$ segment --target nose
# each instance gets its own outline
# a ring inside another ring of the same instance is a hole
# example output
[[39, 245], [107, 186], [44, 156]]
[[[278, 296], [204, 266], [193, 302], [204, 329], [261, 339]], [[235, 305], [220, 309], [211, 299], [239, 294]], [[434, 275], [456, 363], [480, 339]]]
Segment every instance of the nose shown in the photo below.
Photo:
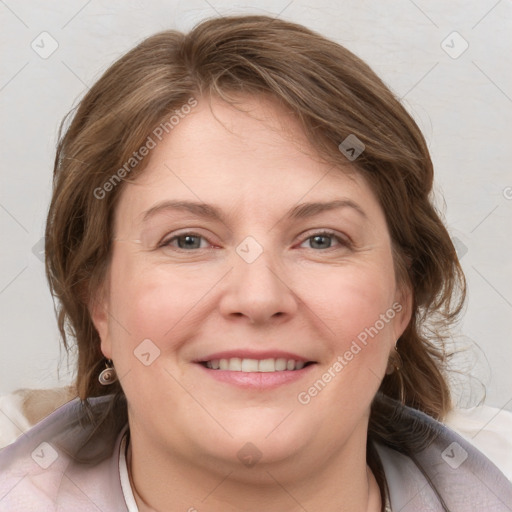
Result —
[[228, 281], [220, 302], [220, 310], [223, 316], [232, 318], [237, 317], [244, 318], [251, 324], [264, 324], [275, 321], [283, 322], [290, 318], [296, 312], [298, 305], [298, 300], [293, 290], [293, 285], [290, 281], [289, 273], [285, 272], [283, 266], [278, 264], [265, 250], [255, 261], [249, 263], [237, 255], [234, 256], [234, 267], [227, 277]]

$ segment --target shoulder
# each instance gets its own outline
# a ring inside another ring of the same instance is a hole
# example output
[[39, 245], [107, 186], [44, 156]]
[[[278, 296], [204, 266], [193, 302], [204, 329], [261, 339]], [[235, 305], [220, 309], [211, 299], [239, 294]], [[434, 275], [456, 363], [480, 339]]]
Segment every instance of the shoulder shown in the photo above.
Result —
[[407, 512], [421, 510], [444, 511], [443, 505], [452, 512], [468, 512], [472, 511], [501, 512], [511, 511], [512, 502], [512, 484], [498, 468], [486, 456], [467, 440], [453, 430], [421, 412], [396, 404], [401, 410], [398, 416], [402, 429], [409, 425], [413, 428], [421, 427], [424, 431], [432, 434], [430, 442], [419, 449], [400, 451], [381, 444], [376, 444], [383, 466], [391, 497], [392, 509]]
[[78, 399], [65, 404], [19, 437], [16, 441], [0, 451], [0, 502], [5, 509], [20, 512], [54, 510], [91, 510], [91, 504], [103, 510], [125, 510], [120, 490], [117, 454], [121, 436], [126, 426], [125, 417], [120, 410], [116, 421], [107, 421], [107, 412], [116, 406], [112, 396], [90, 399], [90, 409], [86, 409]]
[[445, 425], [455, 431], [488, 457], [512, 483], [512, 412], [484, 405], [466, 409], [455, 409], [448, 414], [444, 422]]
[[77, 396], [73, 386], [66, 386], [56, 388], [36, 389], [22, 388], [11, 393], [0, 396], [0, 448], [8, 445], [15, 441], [18, 437], [61, 406], [69, 402]]

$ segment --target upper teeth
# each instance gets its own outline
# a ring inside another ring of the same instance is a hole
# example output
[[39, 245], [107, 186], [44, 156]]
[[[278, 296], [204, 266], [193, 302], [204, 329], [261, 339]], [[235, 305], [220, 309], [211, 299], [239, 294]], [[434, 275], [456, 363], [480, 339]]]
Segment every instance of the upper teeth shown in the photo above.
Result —
[[271, 372], [289, 370], [298, 370], [303, 368], [305, 364], [303, 361], [297, 361], [292, 359], [278, 358], [272, 358], [259, 360], [255, 359], [229, 358], [231, 359], [216, 359], [208, 361], [206, 363], [207, 368], [233, 371], [250, 372]]

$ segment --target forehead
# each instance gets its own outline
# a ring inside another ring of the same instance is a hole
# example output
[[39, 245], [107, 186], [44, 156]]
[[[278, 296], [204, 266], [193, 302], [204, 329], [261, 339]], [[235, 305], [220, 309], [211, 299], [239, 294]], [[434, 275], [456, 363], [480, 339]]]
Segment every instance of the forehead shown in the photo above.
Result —
[[225, 205], [226, 209], [242, 205], [247, 212], [257, 213], [260, 219], [269, 208], [288, 209], [299, 202], [329, 200], [344, 198], [357, 199], [367, 203], [375, 200], [363, 177], [347, 162], [345, 167], [336, 167], [322, 160], [311, 145], [296, 118], [270, 99], [261, 97], [248, 97], [234, 106], [219, 99], [202, 99], [194, 110], [180, 121], [151, 151], [149, 164], [136, 180], [125, 187], [118, 209], [121, 215], [145, 211], [163, 200], [176, 199]]
[[[151, 156], [151, 164], [158, 164], [171, 159], [175, 162], [190, 162], [194, 160], [209, 160], [210, 167], [221, 168], [232, 168], [231, 162], [246, 163], [238, 169], [239, 174], [243, 174], [245, 169], [264, 171], [270, 166], [275, 168], [282, 164], [291, 170], [294, 163], [302, 161], [309, 157], [310, 162], [323, 163], [309, 142], [294, 114], [286, 110], [273, 98], [261, 95], [255, 96], [239, 97], [236, 102], [231, 104], [216, 97], [202, 98], [196, 108], [188, 115], [158, 144]], [[258, 168], [260, 163], [266, 163]]]

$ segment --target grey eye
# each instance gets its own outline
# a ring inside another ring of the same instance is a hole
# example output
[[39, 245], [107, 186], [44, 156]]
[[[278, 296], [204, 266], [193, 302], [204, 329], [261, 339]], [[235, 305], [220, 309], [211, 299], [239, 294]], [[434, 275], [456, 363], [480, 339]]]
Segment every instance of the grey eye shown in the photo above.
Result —
[[201, 245], [201, 240], [205, 240], [203, 236], [193, 233], [187, 233], [179, 235], [173, 237], [162, 245], [167, 246], [175, 247], [179, 249], [187, 250], [192, 249], [199, 249], [205, 247]]

